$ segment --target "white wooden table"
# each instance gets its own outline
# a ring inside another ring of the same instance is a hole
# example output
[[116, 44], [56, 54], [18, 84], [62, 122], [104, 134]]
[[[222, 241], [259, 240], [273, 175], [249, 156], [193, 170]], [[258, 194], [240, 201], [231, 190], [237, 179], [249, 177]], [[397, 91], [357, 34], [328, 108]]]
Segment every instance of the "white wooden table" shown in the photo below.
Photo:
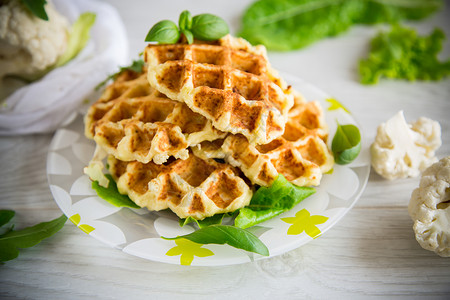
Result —
[[[144, 260], [110, 248], [85, 234], [70, 222], [57, 234], [34, 247], [22, 251], [19, 258], [0, 266], [0, 299], [43, 299], [234, 299], [370, 298], [405, 298], [450, 299], [450, 259], [445, 259], [421, 248], [415, 240], [407, 208], [412, 190], [418, 186], [419, 178], [386, 181], [372, 171], [367, 186], [358, 203], [338, 224], [319, 238], [302, 247], [279, 256], [251, 263], [220, 267], [186, 267]], [[400, 110], [404, 110], [407, 120], [411, 122], [422, 115], [441, 122], [443, 144], [437, 153], [439, 158], [450, 154], [450, 79], [435, 83], [392, 81], [384, 81], [375, 86], [364, 86], [358, 83], [357, 61], [367, 53], [370, 38], [376, 33], [377, 27], [358, 26], [337, 38], [324, 40], [300, 51], [269, 54], [273, 67], [302, 78], [328, 92], [350, 109], [360, 123], [366, 139], [370, 144], [375, 135], [377, 126]], [[46, 157], [52, 134], [0, 138], [0, 208], [15, 209], [17, 228], [28, 226], [62, 215], [51, 195], [46, 178]], [[180, 12], [187, 8], [194, 14], [208, 12], [222, 16], [230, 25], [234, 34], [239, 27], [241, 14], [250, 1], [245, 0], [209, 1], [116, 1], [109, 1], [117, 7], [125, 23], [130, 43], [130, 59], [135, 58], [145, 45], [143, 41], [148, 29], [156, 22], [162, 19], [177, 20]], [[422, 22], [409, 24], [425, 34], [439, 25], [450, 38], [450, 8]], [[447, 40], [441, 58], [450, 57], [450, 44]]]

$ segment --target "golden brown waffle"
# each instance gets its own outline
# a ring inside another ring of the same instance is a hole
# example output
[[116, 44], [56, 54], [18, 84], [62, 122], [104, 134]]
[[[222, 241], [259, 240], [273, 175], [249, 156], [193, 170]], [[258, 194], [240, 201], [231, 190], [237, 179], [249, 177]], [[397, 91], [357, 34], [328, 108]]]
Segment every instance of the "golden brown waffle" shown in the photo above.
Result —
[[128, 161], [136, 160], [145, 163], [152, 161], [159, 164], [163, 163], [171, 156], [184, 159], [188, 157], [188, 147], [199, 143], [222, 137], [226, 134], [212, 127], [212, 123], [202, 116], [193, 112], [183, 103], [169, 99], [157, 91], [151, 88], [147, 81], [146, 72], [139, 74], [129, 71], [123, 73], [107, 88], [99, 100], [91, 106], [85, 118], [85, 135], [92, 139], [109, 153], [121, 160]]
[[237, 170], [227, 164], [218, 163], [212, 159], [203, 160], [190, 153], [186, 160], [174, 159], [164, 164], [158, 165], [152, 162], [145, 164], [138, 162], [126, 162], [118, 160], [112, 156], [108, 158], [111, 174], [116, 181], [120, 193], [127, 194], [135, 203], [152, 211], [156, 211], [169, 208], [181, 218], [192, 217], [199, 220], [220, 213], [231, 212], [247, 205], [252, 197], [252, 190], [238, 174]]
[[278, 174], [282, 174], [292, 183], [301, 186], [319, 185], [323, 173], [329, 171], [334, 164], [334, 160], [326, 144], [327, 130], [320, 105], [316, 102], [304, 102], [298, 96], [295, 106], [290, 110], [289, 117], [283, 136], [265, 145], [251, 145], [243, 135], [229, 135], [225, 138], [211, 142], [204, 142], [193, 148], [194, 153], [203, 158], [218, 158], [223, 159], [232, 165], [240, 168], [253, 184], [268, 186], [275, 180]]
[[282, 135], [289, 111], [293, 104], [293, 97], [288, 86], [281, 80], [269, 64], [263, 47], [253, 47], [243, 40], [227, 36], [214, 44], [200, 44], [148, 45], [145, 52], [145, 59], [148, 65], [148, 78], [150, 85], [166, 95], [172, 99], [186, 103], [188, 107], [210, 120], [217, 129], [235, 134], [243, 134], [253, 144], [265, 144]]

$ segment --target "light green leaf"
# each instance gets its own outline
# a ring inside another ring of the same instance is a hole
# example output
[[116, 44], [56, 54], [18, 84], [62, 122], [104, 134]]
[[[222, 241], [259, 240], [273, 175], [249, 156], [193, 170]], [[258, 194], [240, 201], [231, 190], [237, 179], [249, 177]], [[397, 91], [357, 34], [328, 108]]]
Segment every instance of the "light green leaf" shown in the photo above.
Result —
[[350, 163], [359, 155], [361, 148], [361, 138], [359, 130], [356, 126], [351, 124], [347, 125], [342, 125], [342, 127], [339, 123], [336, 132], [332, 142], [332, 150], [336, 163], [341, 165]]
[[253, 196], [248, 206], [239, 210], [239, 214], [235, 220], [235, 226], [242, 228], [247, 228], [272, 218], [284, 212], [289, 210], [306, 198], [315, 193], [315, 189], [310, 187], [300, 187], [293, 184], [286, 180], [284, 176], [280, 174], [270, 187], [260, 187]]
[[67, 219], [65, 215], [60, 216], [60, 217], [48, 222], [43, 222], [31, 227], [16, 231], [11, 231], [5, 234], [0, 237], [0, 261], [2, 262], [14, 259], [19, 255], [19, 249], [31, 247], [41, 242], [42, 240], [51, 236], [58, 231], [63, 227]]
[[359, 68], [361, 83], [366, 84], [376, 84], [380, 78], [406, 79], [410, 81], [419, 80], [439, 80], [450, 74], [450, 60], [443, 62], [438, 61], [438, 55], [441, 50], [445, 36], [442, 30], [436, 28], [429, 36], [419, 36], [414, 29], [397, 26], [395, 26], [388, 32], [381, 31], [372, 39], [370, 52], [367, 58], [360, 61]]
[[66, 50], [56, 63], [56, 67], [64, 65], [77, 56], [80, 51], [85, 47], [90, 38], [90, 31], [92, 27], [95, 22], [96, 17], [95, 13], [87, 12], [82, 14], [81, 14], [74, 24], [72, 26]]
[[324, 38], [337, 35], [347, 30], [354, 24], [394, 23], [403, 20], [417, 20], [425, 18], [443, 6], [443, 0], [367, 0], [363, 1], [359, 0], [261, 0], [255, 2], [247, 9], [242, 18], [242, 27], [239, 34], [253, 44], [263, 44], [269, 49], [286, 51], [304, 47]]
[[176, 24], [169, 20], [164, 20], [155, 24], [150, 30], [147, 35], [145, 39], [146, 42], [156, 42], [162, 44], [171, 44], [175, 43], [179, 40], [180, 36], [180, 32]]
[[104, 175], [109, 179], [109, 183], [107, 188], [100, 186], [97, 181], [92, 181], [92, 187], [96, 192], [99, 197], [105, 200], [111, 204], [117, 207], [121, 207], [140, 208], [137, 204], [132, 201], [127, 195], [120, 194], [118, 190], [115, 182], [110, 174]]
[[194, 37], [200, 40], [210, 41], [211, 40], [217, 40], [229, 33], [229, 29], [227, 23], [221, 18], [217, 16], [210, 14], [201, 14], [193, 17], [191, 31], [193, 33]]
[[179, 17], [179, 28], [181, 31], [186, 30], [190, 30], [192, 26], [192, 16], [190, 12], [186, 10], [182, 12]]
[[110, 75], [103, 81], [98, 84], [95, 88], [96, 91], [106, 84], [109, 80], [113, 80], [114, 79], [123, 72], [129, 70], [137, 73], [141, 73], [145, 64], [144, 60], [140, 59], [136, 60], [134, 60], [131, 65], [123, 67], [120, 67], [119, 71], [115, 73]]

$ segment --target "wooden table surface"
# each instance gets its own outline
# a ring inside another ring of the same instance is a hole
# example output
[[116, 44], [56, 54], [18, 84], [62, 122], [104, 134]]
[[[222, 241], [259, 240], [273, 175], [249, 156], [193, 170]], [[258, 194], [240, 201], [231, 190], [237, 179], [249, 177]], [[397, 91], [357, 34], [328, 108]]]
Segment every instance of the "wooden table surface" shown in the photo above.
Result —
[[[211, 299], [287, 299], [320, 298], [324, 299], [349, 298], [403, 298], [450, 299], [450, 260], [422, 249], [415, 240], [407, 207], [412, 190], [418, 186], [419, 178], [413, 178], [390, 181], [385, 180], [372, 171], [367, 186], [355, 207], [336, 225], [319, 238], [297, 249], [276, 257], [238, 265], [218, 267], [185, 267], [144, 260], [108, 247], [84, 233], [69, 221], [57, 234], [34, 247], [21, 251], [19, 258], [0, 266], [0, 299]], [[441, 123], [443, 144], [437, 153], [439, 159], [450, 154], [450, 78], [437, 82], [424, 82], [384, 81], [374, 86], [365, 86], [358, 83], [357, 62], [367, 54], [370, 39], [380, 27], [356, 26], [339, 37], [324, 40], [302, 50], [283, 53], [269, 52], [269, 58], [275, 68], [299, 77], [319, 87], [342, 102], [356, 116], [364, 133], [366, 145], [374, 140], [377, 126], [400, 110], [404, 110], [407, 121], [411, 122], [424, 115]], [[0, 138], [0, 208], [16, 210], [16, 228], [21, 228], [62, 215], [50, 192], [46, 175], [46, 158], [52, 134]], [[229, 23], [233, 33], [237, 32], [243, 11], [251, 1], [244, 0], [210, 1], [124, 1], [108, 1], [119, 10], [126, 27], [130, 44], [130, 59], [135, 58], [145, 45], [143, 40], [149, 28], [160, 19], [177, 20], [180, 12], [187, 8], [194, 14], [208, 12], [222, 16]], [[428, 33], [435, 27], [441, 27], [450, 37], [450, 8], [446, 9], [421, 22], [407, 23], [422, 33]], [[450, 43], [446, 41], [440, 59], [450, 58]]]

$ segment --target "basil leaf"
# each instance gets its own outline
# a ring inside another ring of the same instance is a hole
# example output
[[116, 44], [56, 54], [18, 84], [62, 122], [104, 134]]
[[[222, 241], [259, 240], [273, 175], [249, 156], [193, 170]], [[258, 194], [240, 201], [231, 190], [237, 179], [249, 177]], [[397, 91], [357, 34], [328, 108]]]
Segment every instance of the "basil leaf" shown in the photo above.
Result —
[[248, 231], [237, 227], [226, 225], [210, 225], [212, 226], [205, 227], [183, 236], [178, 236], [174, 238], [161, 237], [168, 240], [184, 238], [196, 243], [203, 244], [227, 244], [233, 247], [260, 254], [265, 256], [269, 256], [269, 250], [255, 235]]
[[49, 19], [47, 14], [45, 10], [45, 6], [48, 2], [45, 0], [21, 0], [21, 1], [29, 10], [29, 11], [37, 17], [43, 20], [48, 21]]
[[186, 30], [190, 30], [192, 26], [192, 17], [190, 12], [186, 10], [182, 12], [179, 17], [179, 25], [178, 25], [181, 31]]
[[188, 30], [182, 30], [183, 35], [185, 36], [188, 43], [188, 44], [192, 44], [194, 40], [194, 38], [192, 32], [191, 32]]
[[80, 51], [85, 47], [90, 38], [90, 31], [95, 22], [96, 18], [96, 14], [89, 12], [81, 14], [72, 26], [68, 41], [67, 47], [64, 53], [58, 59], [56, 66], [57, 67], [64, 65], [77, 56]]
[[239, 210], [239, 214], [235, 220], [235, 226], [242, 228], [247, 228], [272, 218], [282, 213], [291, 209], [306, 198], [315, 193], [315, 189], [310, 187], [299, 187], [289, 182], [284, 176], [280, 174], [270, 187], [260, 187], [254, 194], [248, 206]]
[[200, 40], [210, 41], [219, 39], [229, 33], [229, 29], [227, 24], [224, 20], [217, 16], [210, 14], [201, 14], [193, 17], [191, 31], [193, 33], [194, 37]]
[[10, 210], [0, 210], [0, 227], [3, 226], [9, 222], [14, 217], [15, 213], [14, 211]]
[[332, 150], [336, 163], [341, 165], [350, 163], [359, 155], [361, 148], [361, 138], [359, 129], [355, 126], [351, 124], [347, 125], [342, 125], [342, 127], [339, 123], [336, 132], [332, 142]]
[[110, 174], [105, 174], [109, 181], [108, 187], [107, 188], [100, 186], [97, 181], [92, 181], [92, 187], [96, 192], [99, 197], [105, 200], [111, 204], [117, 207], [121, 207], [140, 208], [137, 204], [132, 201], [127, 195], [120, 194], [118, 190], [115, 182]]
[[19, 249], [31, 247], [41, 242], [42, 240], [51, 236], [58, 231], [63, 227], [67, 219], [65, 215], [60, 216], [60, 217], [48, 222], [43, 222], [31, 227], [16, 231], [10, 231], [0, 237], [0, 262], [11, 260], [15, 258], [19, 255]]
[[242, 16], [242, 26], [239, 35], [253, 44], [264, 44], [268, 49], [286, 51], [304, 47], [324, 38], [337, 35], [347, 30], [355, 24], [395, 23], [404, 20], [417, 20], [425, 18], [443, 6], [443, 0], [391, 0], [387, 1], [373, 0], [261, 0], [253, 3]]
[[123, 72], [129, 70], [137, 73], [141, 73], [145, 64], [145, 62], [141, 59], [137, 60], [134, 60], [131, 65], [124, 67], [120, 67], [119, 71], [115, 73], [110, 75], [103, 81], [98, 84], [95, 88], [96, 91], [106, 84], [109, 80], [114, 79]]
[[370, 52], [367, 58], [360, 61], [359, 66], [360, 79], [362, 84], [376, 84], [381, 77], [400, 79], [404, 79], [412, 81], [417, 80], [439, 80], [446, 76], [450, 75], [450, 60], [443, 62], [438, 61], [438, 56], [445, 38], [444, 32], [439, 29], [435, 29], [429, 36], [419, 36], [414, 29], [397, 26], [393, 26], [390, 32], [385, 32], [382, 31], [372, 39]]
[[176, 24], [169, 20], [164, 20], [157, 23], [151, 28], [144, 40], [148, 42], [155, 41], [153, 42], [172, 44], [178, 41], [180, 37], [180, 33], [178, 28]]

